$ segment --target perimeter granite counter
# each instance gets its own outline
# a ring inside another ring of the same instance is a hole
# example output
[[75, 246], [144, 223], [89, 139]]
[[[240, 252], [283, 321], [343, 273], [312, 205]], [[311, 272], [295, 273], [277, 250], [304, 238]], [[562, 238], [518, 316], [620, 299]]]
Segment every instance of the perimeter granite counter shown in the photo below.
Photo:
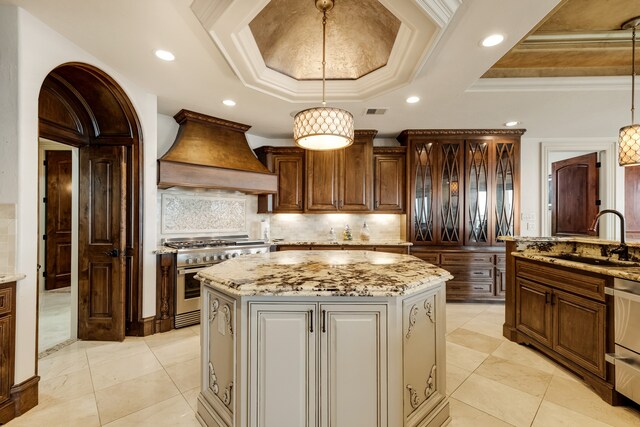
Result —
[[198, 273], [202, 284], [202, 388], [198, 398], [198, 420], [205, 426], [344, 426], [353, 427], [440, 426], [449, 421], [449, 408], [445, 390], [445, 281], [451, 278], [448, 272], [411, 256], [376, 252], [343, 250], [337, 251], [290, 251], [246, 256], [221, 263]]

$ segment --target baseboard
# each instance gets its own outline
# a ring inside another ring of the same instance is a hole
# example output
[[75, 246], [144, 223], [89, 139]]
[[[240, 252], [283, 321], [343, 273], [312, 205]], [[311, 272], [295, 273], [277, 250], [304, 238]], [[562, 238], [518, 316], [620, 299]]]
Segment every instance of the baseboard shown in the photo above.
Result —
[[38, 404], [38, 385], [40, 377], [38, 376], [34, 376], [19, 384], [12, 386], [10, 393], [10, 398], [5, 402], [0, 405], [0, 424], [4, 424], [17, 417], [23, 414], [34, 407]]
[[133, 322], [131, 322], [128, 326], [127, 336], [137, 336], [142, 337], [152, 335], [157, 332], [155, 325], [156, 320], [154, 316], [152, 316]]
[[173, 318], [169, 318], [167, 319], [155, 319], [155, 333], [160, 333], [169, 331], [173, 329], [174, 329], [173, 322]]

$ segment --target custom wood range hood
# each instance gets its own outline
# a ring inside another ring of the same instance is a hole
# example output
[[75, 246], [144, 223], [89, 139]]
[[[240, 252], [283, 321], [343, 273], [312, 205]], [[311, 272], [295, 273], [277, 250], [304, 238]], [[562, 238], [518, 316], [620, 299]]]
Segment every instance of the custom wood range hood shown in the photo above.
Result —
[[167, 153], [158, 160], [158, 188], [167, 188], [176, 186], [198, 188], [233, 190], [253, 194], [269, 194], [277, 192], [277, 176], [269, 171], [255, 156], [248, 144], [245, 133], [251, 126], [225, 120], [183, 109], [173, 117], [180, 125], [175, 141]]

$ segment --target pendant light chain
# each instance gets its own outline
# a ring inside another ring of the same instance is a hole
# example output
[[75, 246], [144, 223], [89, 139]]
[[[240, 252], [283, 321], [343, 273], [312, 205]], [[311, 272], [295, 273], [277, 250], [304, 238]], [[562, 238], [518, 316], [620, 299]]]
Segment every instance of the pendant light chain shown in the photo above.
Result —
[[634, 124], [635, 122], [634, 118], [635, 108], [635, 73], [636, 75], [635, 68], [635, 52], [636, 34], [636, 30], [638, 25], [637, 24], [633, 26], [632, 33], [632, 86], [631, 109], [631, 114], [632, 118], [631, 123]]
[[322, 49], [322, 105], [326, 107], [325, 92], [325, 88], [326, 84], [325, 80], [326, 58], [326, 25], [327, 21], [326, 12], [326, 7], [323, 11], [322, 26], [323, 24], [323, 31], [322, 38], [323, 36]]

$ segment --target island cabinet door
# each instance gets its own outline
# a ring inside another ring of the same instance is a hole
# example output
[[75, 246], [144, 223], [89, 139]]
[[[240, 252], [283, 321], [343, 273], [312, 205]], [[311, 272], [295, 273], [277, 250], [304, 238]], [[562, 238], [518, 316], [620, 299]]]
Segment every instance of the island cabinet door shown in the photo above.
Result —
[[516, 329], [532, 337], [550, 348], [552, 347], [552, 313], [551, 306], [553, 290], [546, 286], [517, 277], [516, 280]]
[[312, 427], [317, 425], [316, 365], [317, 361], [316, 352], [317, 333], [316, 304], [277, 304], [261, 303], [250, 305], [250, 342], [249, 346], [250, 368], [250, 420], [249, 425], [253, 427]]
[[387, 427], [387, 353], [386, 306], [377, 304], [355, 305], [320, 304], [320, 427]]

